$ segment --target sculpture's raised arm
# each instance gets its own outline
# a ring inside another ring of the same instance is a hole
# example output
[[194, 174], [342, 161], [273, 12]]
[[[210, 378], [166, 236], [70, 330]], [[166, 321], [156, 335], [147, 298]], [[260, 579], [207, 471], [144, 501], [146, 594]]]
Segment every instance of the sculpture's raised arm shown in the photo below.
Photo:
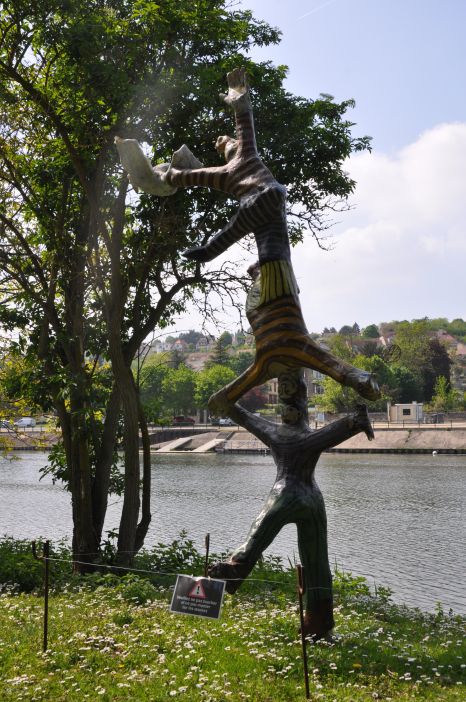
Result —
[[[227, 163], [223, 166], [180, 170], [172, 165], [163, 178], [171, 185], [187, 187], [193, 186], [204, 187], [220, 190], [240, 200], [244, 194], [257, 188], [260, 183], [261, 178], [257, 179], [257, 174], [265, 170], [270, 177], [270, 172], [264, 167], [258, 155], [257, 151], [253, 118], [246, 73], [244, 68], [236, 68], [227, 75], [229, 89], [227, 94], [221, 96], [224, 100], [234, 111], [236, 122], [236, 139], [223, 135], [218, 137], [216, 144], [216, 149], [219, 154], [224, 156]], [[246, 164], [250, 164], [248, 168], [248, 181], [244, 183], [244, 171]]]
[[255, 436], [266, 445], [269, 447], [276, 433], [276, 424], [243, 408], [239, 405], [235, 403], [225, 408], [225, 414], [238, 424]]
[[346, 416], [310, 433], [307, 440], [306, 448], [314, 452], [319, 453], [334, 447], [354, 436], [364, 431], [369, 441], [374, 438], [374, 434], [370, 420], [367, 411], [367, 406], [360, 404], [357, 408], [357, 412], [349, 414]]
[[254, 126], [252, 107], [249, 95], [249, 89], [246, 72], [244, 68], [237, 68], [227, 74], [229, 90], [227, 94], [221, 94], [221, 96], [228, 105], [234, 110], [236, 122], [236, 131], [237, 145], [236, 158], [246, 158], [251, 155], [257, 155], [257, 150]]

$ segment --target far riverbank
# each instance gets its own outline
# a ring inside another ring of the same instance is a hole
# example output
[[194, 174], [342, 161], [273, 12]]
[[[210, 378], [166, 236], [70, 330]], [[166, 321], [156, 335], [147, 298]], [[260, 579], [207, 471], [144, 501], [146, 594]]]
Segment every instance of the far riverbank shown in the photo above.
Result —
[[[362, 433], [340, 444], [328, 452], [337, 453], [388, 453], [431, 454], [435, 451], [439, 454], [466, 454], [466, 427], [413, 427], [401, 427], [375, 427], [375, 438], [371, 441]], [[176, 440], [167, 440], [165, 435], [160, 435], [161, 441], [157, 443], [157, 435], [153, 435], [153, 450], [157, 453], [188, 452], [202, 453], [215, 451], [221, 453], [244, 454], [263, 454], [268, 452], [267, 447], [249, 432], [229, 426], [228, 430], [209, 431], [193, 434], [192, 430], [187, 430], [184, 437], [179, 435]]]
[[[428, 454], [435, 452], [439, 454], [455, 454], [466, 455], [466, 424], [462, 422], [455, 425], [418, 425], [408, 426], [380, 424], [374, 424], [375, 439], [370, 442], [364, 434], [356, 435], [328, 452], [334, 453], [389, 453]], [[178, 428], [154, 428], [150, 430], [152, 450], [157, 453], [194, 452], [202, 454], [206, 452], [263, 454], [267, 452], [266, 446], [252, 435], [239, 427], [217, 427], [196, 425], [195, 427]], [[15, 451], [48, 451], [59, 439], [59, 434], [48, 431], [29, 430], [28, 432], [12, 432], [0, 431], [0, 448]]]

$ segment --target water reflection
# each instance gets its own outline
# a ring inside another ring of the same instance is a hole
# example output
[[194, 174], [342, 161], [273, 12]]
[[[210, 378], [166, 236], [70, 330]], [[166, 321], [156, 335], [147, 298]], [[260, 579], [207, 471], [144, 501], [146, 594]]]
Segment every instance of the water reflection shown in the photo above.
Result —
[[[326, 500], [329, 525], [329, 549], [332, 563], [391, 587], [396, 595], [395, 599], [431, 610], [437, 601], [460, 612], [466, 612], [466, 601], [463, 545], [466, 540], [464, 517], [466, 461], [464, 456], [328, 455], [322, 457], [316, 474]], [[235, 547], [243, 540], [274, 479], [274, 467], [270, 457], [173, 454], [153, 457], [153, 520], [148, 533], [147, 544], [171, 541], [185, 528], [201, 549], [205, 533], [210, 531], [213, 551], [222, 551]], [[18, 460], [0, 459], [0, 534], [8, 533], [18, 538], [36, 538], [40, 535], [54, 539], [71, 533], [70, 495], [47, 479], [38, 482], [38, 470], [47, 459], [42, 453], [18, 454]], [[281, 533], [269, 551], [286, 558], [297, 552], [295, 528], [290, 524]], [[116, 497], [109, 509], [106, 529], [117, 527], [121, 505]]]

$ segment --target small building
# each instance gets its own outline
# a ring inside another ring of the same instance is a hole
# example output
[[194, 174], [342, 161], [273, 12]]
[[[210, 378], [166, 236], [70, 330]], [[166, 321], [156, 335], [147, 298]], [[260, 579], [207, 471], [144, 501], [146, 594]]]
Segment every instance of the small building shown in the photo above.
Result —
[[387, 409], [388, 421], [393, 422], [413, 422], [417, 423], [423, 421], [423, 403], [412, 402], [412, 403], [387, 404]]
[[261, 386], [265, 393], [267, 397], [267, 404], [273, 405], [277, 405], [279, 401], [278, 392], [278, 379], [276, 378], [271, 379]]
[[313, 396], [323, 394], [324, 390], [322, 383], [326, 376], [318, 371], [305, 368], [304, 371], [304, 377], [306, 384], [309, 398], [312, 398]]

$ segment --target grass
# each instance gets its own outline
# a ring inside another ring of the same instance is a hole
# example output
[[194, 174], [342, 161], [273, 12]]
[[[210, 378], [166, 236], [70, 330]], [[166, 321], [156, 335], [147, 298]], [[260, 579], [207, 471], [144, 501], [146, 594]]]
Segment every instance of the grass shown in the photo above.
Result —
[[[41, 653], [43, 600], [38, 594], [4, 592], [0, 596], [0, 699], [56, 702], [85, 700], [155, 702], [174, 699], [210, 702], [250, 700], [254, 702], [289, 702], [305, 699], [296, 599], [293, 595], [293, 571], [279, 573], [277, 563], [268, 574], [283, 581], [285, 587], [269, 586], [266, 582], [251, 584], [249, 591], [226, 597], [220, 621], [215, 621], [169, 613], [170, 589], [130, 575], [120, 579], [113, 575], [95, 576], [58, 591], [50, 597], [49, 651]], [[372, 700], [464, 700], [465, 619], [440, 610], [431, 615], [392, 604], [385, 589], [372, 596], [362, 579], [336, 573], [337, 606], [336, 617], [338, 637], [333, 643], [308, 644], [311, 700], [356, 702]], [[268, 572], [266, 563], [262, 568], [262, 578]]]

